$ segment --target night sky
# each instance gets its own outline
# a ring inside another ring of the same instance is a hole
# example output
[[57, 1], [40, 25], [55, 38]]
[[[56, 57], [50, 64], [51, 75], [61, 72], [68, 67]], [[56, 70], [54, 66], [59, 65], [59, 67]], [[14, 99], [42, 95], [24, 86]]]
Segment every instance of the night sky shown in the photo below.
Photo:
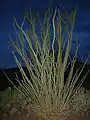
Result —
[[[13, 20], [13, 18], [15, 15], [18, 21], [22, 21], [23, 19], [24, 12], [28, 11], [31, 7], [32, 12], [37, 12], [37, 11], [41, 13], [41, 12], [43, 13], [46, 8], [48, 8], [50, 2], [48, 1], [50, 0], [1, 0], [0, 3], [0, 68], [8, 68], [15, 67], [16, 65], [14, 61], [14, 58], [12, 54], [12, 47], [8, 44], [9, 40], [8, 33], [15, 37], [15, 34], [13, 30], [13, 24], [12, 26]], [[52, 0], [52, 8], [55, 8], [57, 6], [59, 7], [64, 6], [64, 7], [67, 11], [71, 11], [75, 9], [76, 8], [78, 8], [78, 12], [77, 13], [75, 26], [74, 31], [74, 35], [72, 47], [73, 49], [71, 51], [73, 55], [73, 53], [76, 43], [76, 36], [77, 36], [79, 40], [80, 46], [79, 50], [81, 59], [84, 61], [87, 57], [87, 56], [90, 52], [90, 1], [84, 0]], [[90, 60], [89, 59], [88, 64], [90, 64]]]

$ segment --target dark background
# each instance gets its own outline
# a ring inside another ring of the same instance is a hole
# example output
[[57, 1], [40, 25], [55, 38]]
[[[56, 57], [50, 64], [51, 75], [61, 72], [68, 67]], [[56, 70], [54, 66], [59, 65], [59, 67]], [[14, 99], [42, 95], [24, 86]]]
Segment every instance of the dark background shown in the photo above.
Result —
[[[25, 11], [28, 11], [31, 7], [32, 12], [34, 12], [34, 13], [38, 11], [39, 13], [43, 13], [48, 7], [50, 2], [49, 0], [1, 0], [0, 3], [0, 68], [11, 68], [16, 66], [12, 53], [12, 49], [8, 42], [9, 42], [8, 31], [15, 39], [15, 33], [14, 33], [12, 24], [13, 22], [13, 18], [15, 15], [17, 19], [20, 23], [23, 19], [23, 16]], [[84, 0], [52, 0], [52, 8], [54, 8], [57, 6], [62, 9], [61, 6], [65, 6], [64, 7], [67, 11], [71, 11], [75, 9], [76, 7], [78, 10], [76, 18], [76, 22], [75, 25], [74, 34], [72, 46], [71, 52], [73, 55], [75, 47], [76, 43], [76, 38], [78, 35], [80, 47], [79, 50], [80, 55], [78, 57], [79, 61], [81, 56], [81, 58], [83, 61], [84, 62], [90, 52], [90, 1]], [[88, 60], [88, 64], [90, 64], [90, 60]]]

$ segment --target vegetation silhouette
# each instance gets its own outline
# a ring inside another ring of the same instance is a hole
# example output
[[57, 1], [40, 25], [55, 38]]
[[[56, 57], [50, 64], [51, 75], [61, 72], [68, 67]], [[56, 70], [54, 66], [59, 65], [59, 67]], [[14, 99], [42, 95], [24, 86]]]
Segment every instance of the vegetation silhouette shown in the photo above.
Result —
[[[18, 67], [15, 67], [6, 69], [4, 68], [3, 70], [1, 67], [0, 72], [0, 91], [6, 90], [8, 87], [12, 87], [10, 88], [14, 89], [14, 87], [12, 83], [8, 80], [8, 78], [17, 86], [18, 88], [18, 84], [19, 85], [17, 81], [15, 79], [17, 75], [18, 77], [18, 78], [20, 81], [21, 83], [22, 76], [20, 72]], [[84, 69], [79, 78], [80, 81], [84, 76], [85, 76], [88, 71], [89, 69], [89, 71], [88, 75], [87, 75], [85, 80], [82, 85], [82, 87], [83, 87], [88, 90], [90, 89], [90, 80], [89, 82], [90, 74], [90, 65], [86, 64]], [[76, 60], [74, 68], [73, 76], [78, 68], [82, 68], [82, 67], [84, 63], [83, 63], [80, 61]], [[64, 79], [66, 80], [69, 74], [70, 69], [71, 65], [72, 64], [68, 64], [70, 65], [68, 66], [66, 72], [65, 70]], [[28, 78], [30, 79], [30, 75], [26, 67], [24, 65], [23, 68]], [[55, 62], [57, 59], [57, 50], [55, 53]], [[70, 55], [71, 59], [72, 58], [74, 57]], [[78, 73], [79, 73], [81, 69], [79, 69]], [[52, 52], [53, 51], [50, 51], [50, 55]], [[4, 73], [5, 71], [6, 75]], [[70, 62], [70, 60], [68, 61]], [[7, 79], [7, 75], [8, 77]], [[64, 57], [64, 54], [63, 55]], [[39, 58], [39, 55], [38, 56]]]

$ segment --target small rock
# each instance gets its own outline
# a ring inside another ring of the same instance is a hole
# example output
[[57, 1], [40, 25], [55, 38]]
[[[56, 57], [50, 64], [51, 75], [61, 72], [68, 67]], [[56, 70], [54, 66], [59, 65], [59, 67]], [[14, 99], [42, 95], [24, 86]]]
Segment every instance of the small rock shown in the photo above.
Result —
[[11, 116], [15, 114], [17, 111], [17, 109], [16, 108], [12, 108], [10, 112], [10, 114]]

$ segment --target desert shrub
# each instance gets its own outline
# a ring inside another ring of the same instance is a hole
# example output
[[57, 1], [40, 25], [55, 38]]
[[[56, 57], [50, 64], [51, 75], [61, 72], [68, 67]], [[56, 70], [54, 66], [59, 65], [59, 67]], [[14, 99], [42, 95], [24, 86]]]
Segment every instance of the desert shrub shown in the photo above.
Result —
[[[74, 26], [76, 13], [76, 10], [71, 12], [71, 13], [66, 12], [66, 11], [61, 13], [59, 9], [56, 8], [54, 12], [52, 11], [53, 12], [48, 11], [43, 18], [44, 19], [40, 21], [40, 19], [36, 18], [32, 15], [32, 12], [28, 13], [25, 13], [24, 20], [23, 20], [21, 25], [19, 25], [15, 17], [14, 20], [14, 29], [17, 36], [16, 42], [12, 41], [14, 40], [10, 36], [11, 44], [14, 49], [12, 52], [14, 56], [16, 64], [17, 64], [20, 71], [22, 75], [23, 80], [22, 78], [21, 83], [18, 79], [16, 79], [19, 83], [21, 87], [21, 89], [20, 89], [16, 87], [16, 89], [20, 92], [21, 92], [28, 102], [30, 107], [30, 109], [34, 111], [38, 117], [42, 117], [47, 120], [56, 119], [62, 119], [62, 117], [67, 117], [70, 113], [80, 109], [75, 106], [72, 107], [71, 104], [75, 99], [73, 100], [74, 97], [76, 93], [80, 88], [86, 76], [82, 79], [79, 82], [78, 79], [79, 77], [84, 68], [86, 61], [81, 70], [79, 74], [77, 75], [79, 68], [77, 70], [73, 77], [72, 78], [74, 66], [76, 59], [78, 49], [78, 45], [77, 43], [75, 55], [74, 56], [71, 60], [71, 67], [68, 76], [66, 80], [64, 79], [65, 71], [66, 71], [69, 64], [68, 61], [72, 40]], [[25, 65], [30, 75], [30, 78], [26, 75], [22, 67], [22, 63], [21, 62], [23, 61]], [[55, 60], [55, 48], [54, 50], [55, 41], [56, 41], [58, 45], [58, 49], [57, 60]], [[27, 31], [24, 30], [24, 25], [26, 20], [27, 20], [29, 25], [28, 25], [30, 29]], [[36, 31], [36, 24], [38, 20], [39, 24], [40, 35], [39, 37]], [[25, 42], [27, 43], [29, 52], [28, 55], [25, 49]], [[77, 95], [76, 98], [77, 102], [74, 103], [80, 106], [79, 102]], [[64, 49], [65, 55], [64, 53], [64, 58], [62, 58], [62, 53]], [[50, 55], [50, 49], [52, 49], [52, 53]], [[14, 53], [17, 52], [19, 56], [18, 55]], [[76, 85], [76, 84], [78, 81], [78, 85]], [[82, 99], [80, 96], [78, 98]], [[51, 29], [52, 27], [52, 31], [51, 33]], [[20, 57], [21, 59], [22, 61], [20, 61]], [[42, 45], [41, 43], [42, 40]], [[51, 43], [51, 48], [50, 46]]]

